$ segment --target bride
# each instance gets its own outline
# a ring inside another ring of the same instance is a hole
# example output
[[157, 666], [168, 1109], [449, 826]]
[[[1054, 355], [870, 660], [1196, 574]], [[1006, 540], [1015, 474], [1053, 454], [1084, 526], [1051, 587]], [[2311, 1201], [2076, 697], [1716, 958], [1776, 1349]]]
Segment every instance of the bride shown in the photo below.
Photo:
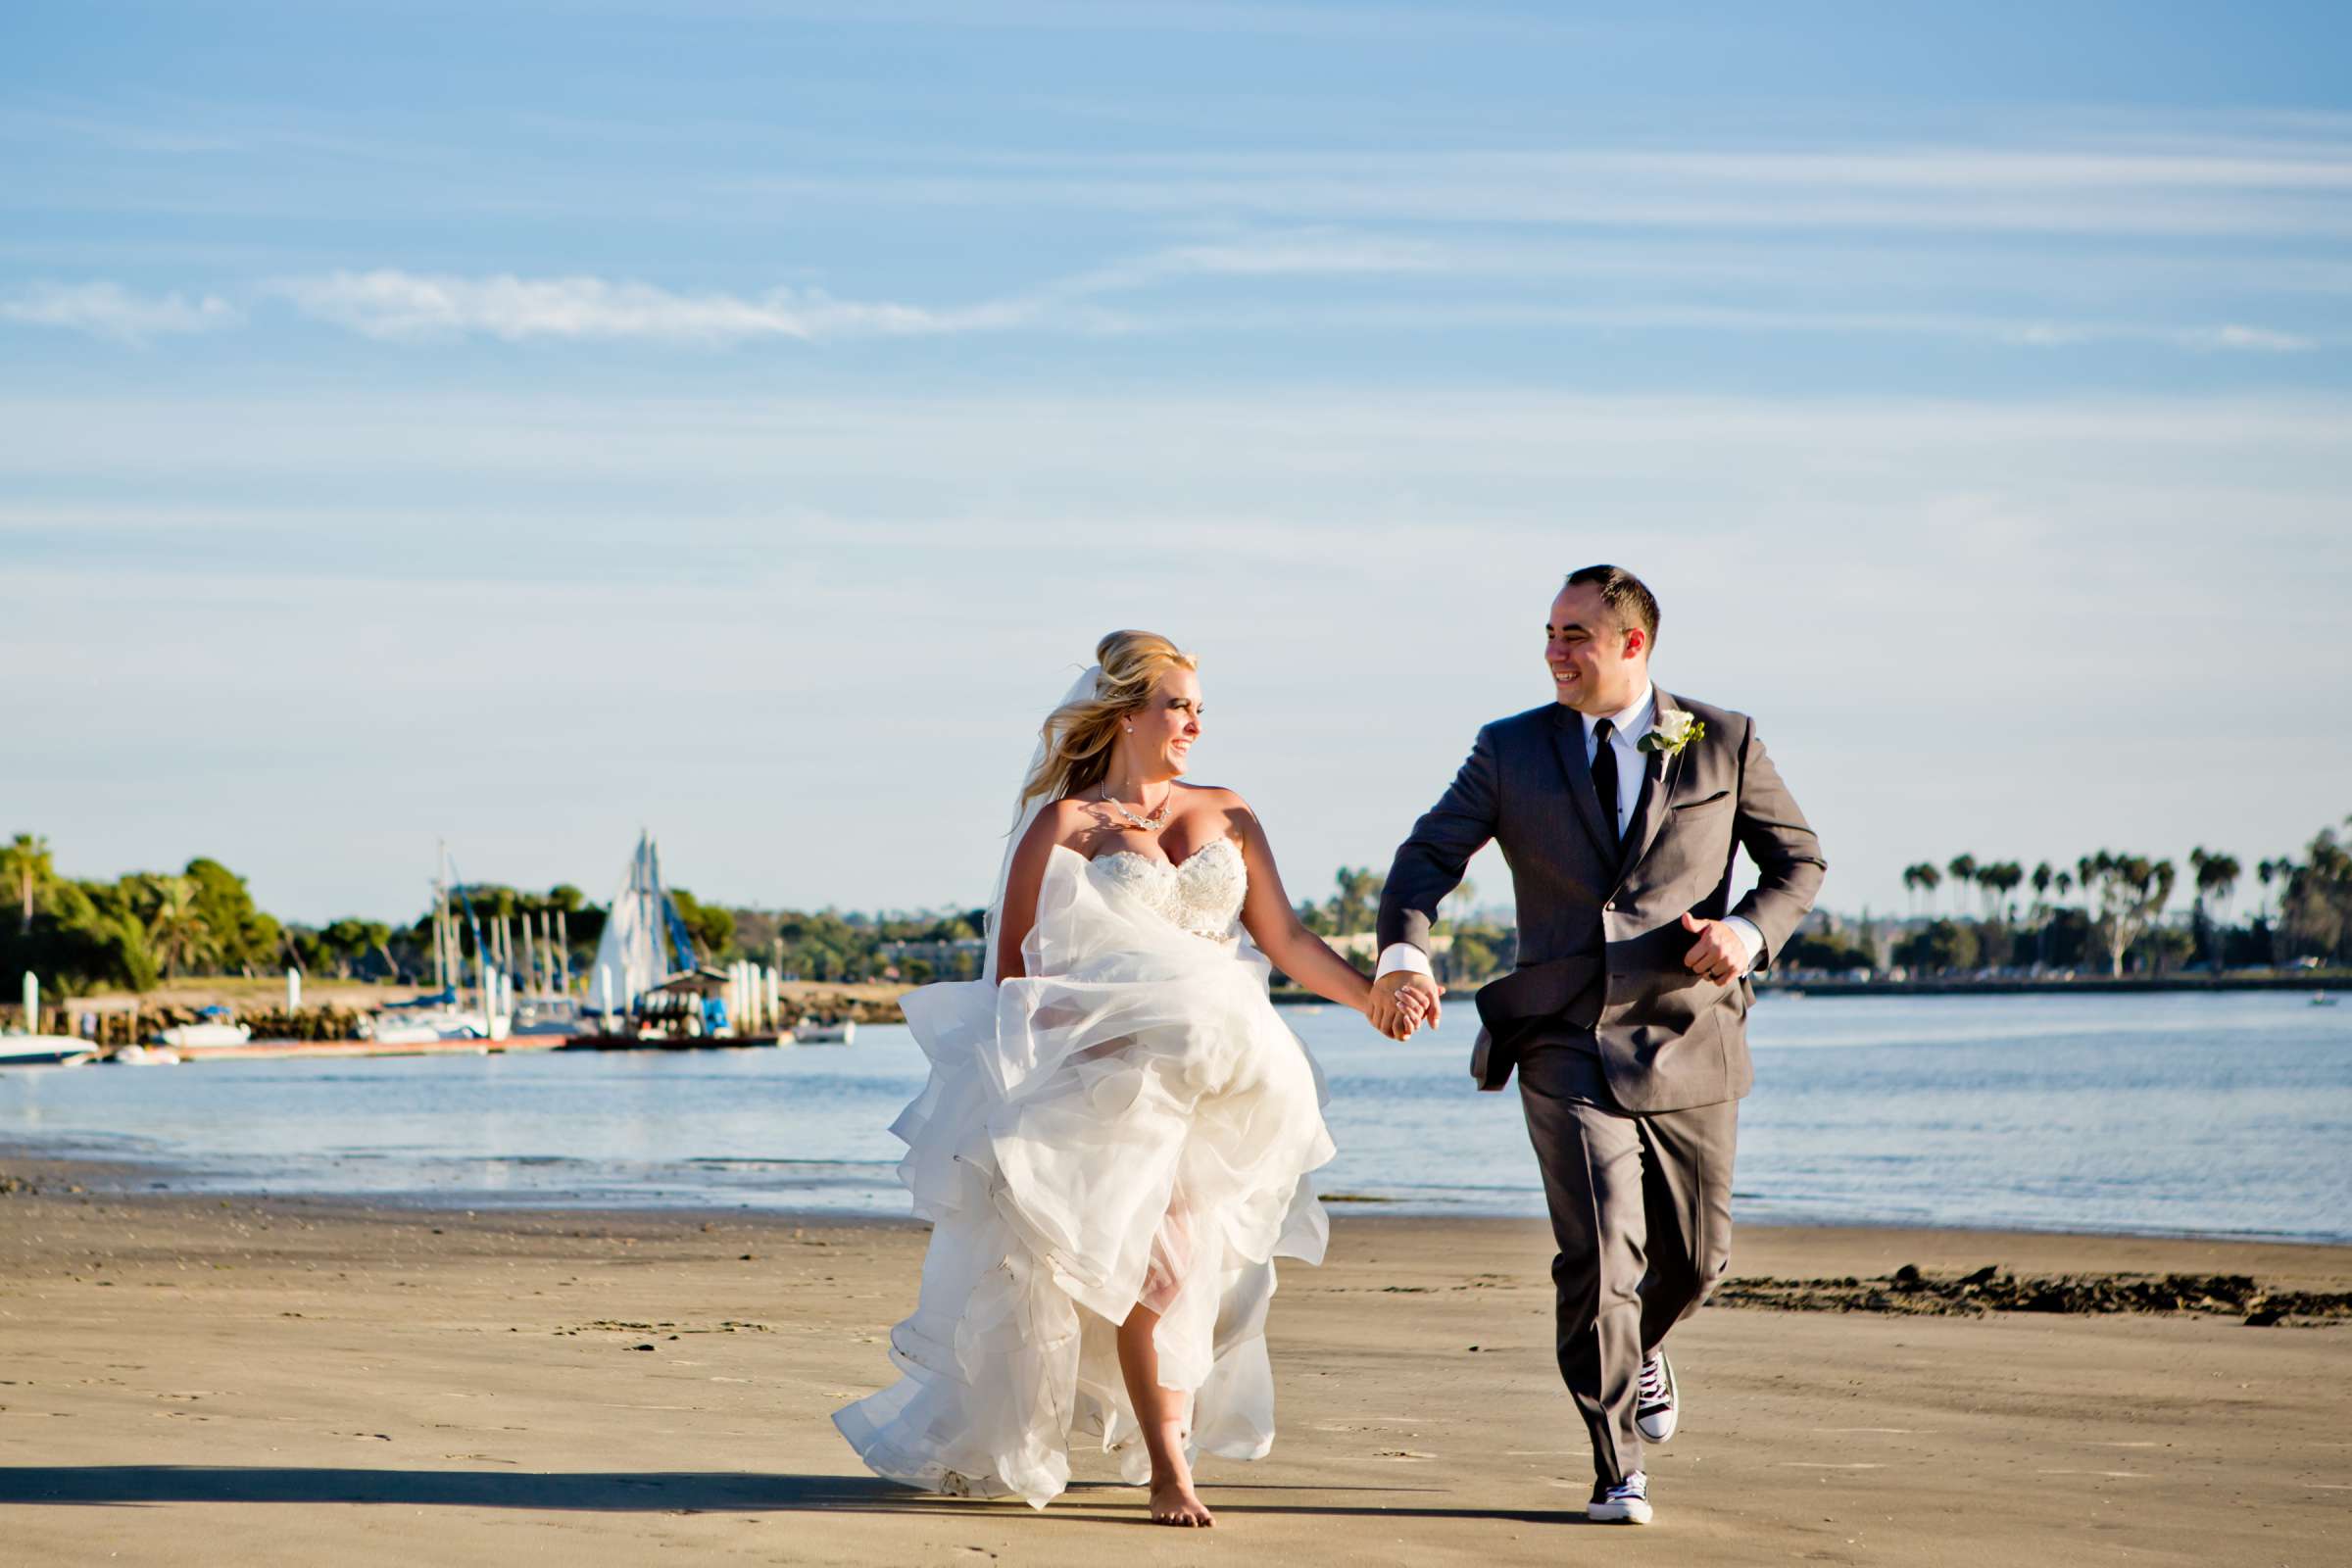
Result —
[[909, 1148], [899, 1169], [932, 1230], [916, 1309], [891, 1336], [900, 1382], [836, 1413], [836, 1425], [871, 1470], [894, 1481], [957, 1495], [1017, 1495], [1040, 1508], [1068, 1485], [1070, 1442], [1081, 1437], [1118, 1454], [1129, 1482], [1149, 1480], [1152, 1519], [1170, 1526], [1214, 1524], [1193, 1488], [1193, 1453], [1260, 1458], [1272, 1447], [1272, 1376], [1263, 1336], [1277, 1254], [1319, 1262], [1327, 1221], [1304, 1177], [1331, 1157], [1318, 1069], [1267, 1001], [1268, 961], [1319, 996], [1363, 1011], [1382, 1032], [1401, 1040], [1421, 1018], [1419, 1000], [1394, 1004], [1299, 922], [1286, 899], [1263, 828], [1237, 793], [1180, 782], [1204, 720], [1195, 659], [1156, 634], [1119, 630], [1101, 640], [1097, 663], [1045, 721], [990, 917], [984, 978], [913, 991], [903, 1007], [932, 1065], [927, 1086], [892, 1127]]

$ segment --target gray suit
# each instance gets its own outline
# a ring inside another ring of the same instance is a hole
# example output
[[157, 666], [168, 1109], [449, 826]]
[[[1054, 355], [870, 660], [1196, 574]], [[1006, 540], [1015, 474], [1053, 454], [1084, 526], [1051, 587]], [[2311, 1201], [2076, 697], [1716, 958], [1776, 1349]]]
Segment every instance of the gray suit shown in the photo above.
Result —
[[[1813, 902], [1826, 868], [1817, 841], [1744, 716], [1656, 691], [1658, 710], [1684, 709], [1705, 724], [1705, 734], [1672, 757], [1650, 756], [1621, 854], [1612, 860], [1579, 714], [1554, 704], [1486, 725], [1450, 787], [1397, 850], [1383, 895], [1378, 943], [1405, 942], [1426, 951], [1439, 903], [1458, 885], [1469, 858], [1490, 840], [1499, 844], [1516, 884], [1519, 964], [1478, 992], [1482, 1028], [1472, 1069], [1482, 1088], [1500, 1089], [1516, 1064], [1559, 1250], [1554, 1262], [1560, 1369], [1593, 1437], [1596, 1474], [1610, 1483], [1642, 1466], [1634, 1392], [1642, 1355], [1701, 1301], [1728, 1263], [1730, 1188], [1737, 1101], [1753, 1083], [1743, 1025], [1753, 984], [1715, 985], [1682, 962], [1693, 941], [1680, 917], [1744, 917], [1764, 936], [1759, 968], [1783, 948]], [[1758, 886], [1729, 908], [1733, 860], [1742, 847], [1759, 869]]]

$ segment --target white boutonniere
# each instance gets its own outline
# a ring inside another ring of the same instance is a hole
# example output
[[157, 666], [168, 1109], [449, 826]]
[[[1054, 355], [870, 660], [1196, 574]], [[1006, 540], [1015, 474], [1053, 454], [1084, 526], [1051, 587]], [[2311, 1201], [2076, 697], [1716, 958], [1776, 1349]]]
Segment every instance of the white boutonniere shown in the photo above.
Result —
[[1677, 710], [1664, 710], [1657, 714], [1652, 729], [1636, 744], [1641, 753], [1657, 753], [1669, 757], [1677, 755], [1690, 743], [1703, 737], [1707, 726], [1688, 711]]

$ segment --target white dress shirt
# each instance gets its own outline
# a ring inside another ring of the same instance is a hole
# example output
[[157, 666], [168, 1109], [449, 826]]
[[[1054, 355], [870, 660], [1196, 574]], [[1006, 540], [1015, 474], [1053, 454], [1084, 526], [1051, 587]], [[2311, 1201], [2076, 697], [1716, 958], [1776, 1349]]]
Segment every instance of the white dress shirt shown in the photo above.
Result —
[[[1589, 763], [1597, 756], [1597, 724], [1604, 715], [1613, 727], [1609, 743], [1616, 753], [1618, 799], [1615, 804], [1619, 841], [1630, 832], [1648, 760], [1639, 749], [1639, 743], [1655, 725], [1655, 685], [1646, 685], [1637, 701], [1612, 715], [1580, 714]], [[1425, 974], [1432, 972], [1427, 956], [1407, 942], [1391, 943], [1379, 956], [1375, 978], [1400, 969]], [[1765, 944], [1760, 930], [1743, 917], [1730, 916], [1724, 921], [1740, 937], [1746, 951], [1744, 968], [1752, 968]]]

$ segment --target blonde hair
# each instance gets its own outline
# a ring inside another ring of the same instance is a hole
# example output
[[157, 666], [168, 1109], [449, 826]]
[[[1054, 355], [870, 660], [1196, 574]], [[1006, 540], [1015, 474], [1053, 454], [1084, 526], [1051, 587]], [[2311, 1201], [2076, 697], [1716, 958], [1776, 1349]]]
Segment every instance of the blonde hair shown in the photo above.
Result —
[[1049, 801], [1065, 798], [1102, 781], [1106, 776], [1113, 743], [1123, 718], [1144, 709], [1160, 680], [1175, 669], [1197, 670], [1197, 659], [1157, 633], [1122, 629], [1105, 635], [1097, 646], [1096, 661], [1101, 667], [1092, 697], [1069, 702], [1050, 714], [1041, 728], [1045, 757], [1025, 783], [1018, 806], [1021, 810], [1041, 796]]

